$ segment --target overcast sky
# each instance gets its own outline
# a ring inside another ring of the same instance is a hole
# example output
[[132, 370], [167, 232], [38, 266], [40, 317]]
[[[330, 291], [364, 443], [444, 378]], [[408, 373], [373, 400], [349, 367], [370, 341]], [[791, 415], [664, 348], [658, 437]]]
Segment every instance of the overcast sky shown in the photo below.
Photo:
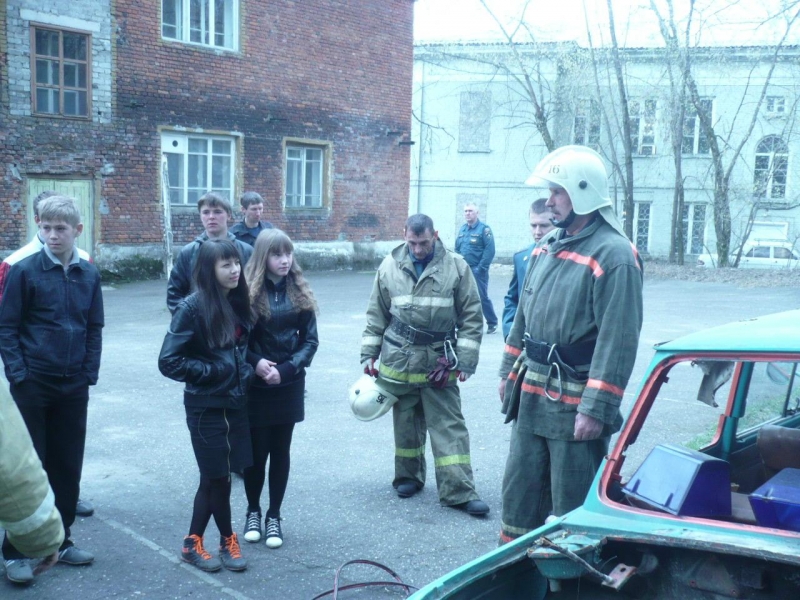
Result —
[[[768, 19], [786, 5], [797, 4], [797, 0], [695, 0], [695, 20], [702, 44], [714, 45], [741, 45], [777, 43], [785, 30], [786, 18]], [[467, 40], [491, 41], [501, 39], [498, 27], [478, 0], [416, 0], [415, 5], [415, 41], [419, 43], [438, 41]], [[589, 15], [594, 45], [607, 42], [608, 34], [606, 0], [531, 0], [524, 19], [540, 41], [577, 41], [585, 45], [587, 39], [585, 14]], [[649, 0], [613, 0], [618, 39], [620, 44], [632, 47], [662, 45], [661, 39]], [[518, 23], [525, 4], [525, 0], [486, 0], [489, 7], [510, 31]], [[683, 18], [688, 10], [689, 0], [673, 0], [677, 18]], [[795, 23], [789, 42], [800, 43], [800, 23]], [[665, 13], [666, 0], [655, 0]], [[796, 5], [789, 14], [794, 15], [800, 7]]]

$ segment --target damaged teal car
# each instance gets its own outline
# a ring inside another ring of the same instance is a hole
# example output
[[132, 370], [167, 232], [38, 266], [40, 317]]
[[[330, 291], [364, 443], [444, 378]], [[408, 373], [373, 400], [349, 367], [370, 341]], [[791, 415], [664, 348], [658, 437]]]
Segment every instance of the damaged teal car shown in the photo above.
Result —
[[800, 328], [800, 309], [709, 329], [659, 345], [623, 427], [605, 459], [582, 506], [440, 578], [411, 596], [414, 600], [567, 599], [594, 600], [628, 598], [681, 600], [734, 598], [743, 599], [800, 599]]

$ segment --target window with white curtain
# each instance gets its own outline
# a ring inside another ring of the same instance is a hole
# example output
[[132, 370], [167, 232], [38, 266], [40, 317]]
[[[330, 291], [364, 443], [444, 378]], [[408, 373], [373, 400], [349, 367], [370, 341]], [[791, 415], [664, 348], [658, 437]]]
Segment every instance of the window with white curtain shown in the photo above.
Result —
[[238, 45], [238, 20], [239, 0], [162, 0], [162, 37], [212, 47], [236, 50]]

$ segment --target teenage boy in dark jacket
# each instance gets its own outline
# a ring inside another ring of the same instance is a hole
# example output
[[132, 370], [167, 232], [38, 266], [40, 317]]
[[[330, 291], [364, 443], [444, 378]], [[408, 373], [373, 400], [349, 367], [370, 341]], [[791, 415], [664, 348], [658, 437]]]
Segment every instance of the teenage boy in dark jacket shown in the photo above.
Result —
[[273, 226], [270, 222], [260, 220], [263, 213], [264, 203], [263, 199], [257, 192], [249, 191], [241, 195], [240, 201], [243, 220], [235, 224], [230, 228], [230, 232], [240, 241], [244, 242], [252, 247], [261, 231], [273, 228]]
[[240, 263], [243, 270], [254, 249], [249, 245], [236, 239], [234, 235], [228, 230], [228, 221], [232, 215], [232, 208], [228, 201], [217, 193], [209, 192], [202, 196], [198, 201], [198, 210], [205, 231], [193, 241], [183, 247], [175, 262], [168, 281], [167, 294], [167, 305], [170, 313], [174, 314], [180, 301], [189, 296], [192, 291], [192, 274], [200, 246], [209, 239], [230, 239], [236, 246], [240, 255]]
[[[93, 554], [75, 547], [70, 537], [70, 528], [74, 522], [83, 458], [87, 419], [88, 387], [97, 383], [100, 362], [104, 316], [99, 274], [96, 268], [78, 254], [75, 243], [83, 228], [75, 200], [62, 196], [54, 196], [43, 201], [39, 208], [39, 227], [46, 244], [41, 251], [13, 265], [10, 270], [0, 309], [0, 349], [12, 396], [18, 406], [49, 479], [55, 496], [55, 504], [61, 514], [66, 537], [59, 551], [59, 561], [71, 565], [90, 564], [94, 558]], [[16, 581], [32, 579], [31, 566], [5, 536], [2, 547], [7, 576]]]

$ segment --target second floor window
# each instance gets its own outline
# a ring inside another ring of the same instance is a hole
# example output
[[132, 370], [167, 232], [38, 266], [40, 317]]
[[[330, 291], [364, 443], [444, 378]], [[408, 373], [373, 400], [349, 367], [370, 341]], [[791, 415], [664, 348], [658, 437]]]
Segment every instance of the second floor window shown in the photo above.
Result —
[[[694, 104], [690, 103], [686, 108], [684, 116], [684, 122], [682, 146], [682, 153], [691, 155], [704, 154], [710, 154], [710, 147], [708, 138], [701, 125], [697, 110]], [[713, 103], [712, 99], [700, 99], [701, 112], [711, 118], [712, 116]]]
[[655, 139], [655, 129], [657, 106], [657, 102], [654, 98], [644, 100], [631, 100], [629, 104], [629, 109], [631, 129], [631, 144], [633, 155], [648, 156], [656, 154]]
[[573, 143], [590, 147], [595, 150], [599, 150], [601, 127], [601, 119], [600, 108], [597, 102], [592, 99], [584, 99], [579, 101], [576, 107], [576, 111], [574, 121]]
[[774, 199], [786, 197], [786, 188], [789, 156], [787, 144], [778, 136], [772, 135], [761, 140], [758, 144], [756, 150], [754, 170], [754, 196], [761, 198], [770, 198]]
[[91, 39], [89, 35], [77, 32], [34, 26], [32, 30], [32, 44], [31, 63], [33, 110], [34, 114], [54, 115], [68, 117], [89, 117], [91, 100]]
[[460, 97], [459, 124], [459, 152], [490, 152], [490, 145], [492, 110], [492, 93], [488, 92], [461, 92]]
[[235, 163], [235, 140], [229, 137], [217, 136], [185, 135], [173, 132], [164, 132], [162, 136], [162, 151], [166, 159], [167, 176], [164, 183], [168, 186], [170, 204], [184, 204], [195, 205], [201, 196], [210, 191], [218, 192], [229, 200], [233, 199]]
[[766, 112], [773, 115], [777, 115], [784, 114], [785, 110], [785, 98], [782, 96], [767, 96], [765, 100], [765, 104]]
[[213, 47], [235, 50], [238, 36], [238, 0], [162, 0], [162, 36], [166, 38]]

